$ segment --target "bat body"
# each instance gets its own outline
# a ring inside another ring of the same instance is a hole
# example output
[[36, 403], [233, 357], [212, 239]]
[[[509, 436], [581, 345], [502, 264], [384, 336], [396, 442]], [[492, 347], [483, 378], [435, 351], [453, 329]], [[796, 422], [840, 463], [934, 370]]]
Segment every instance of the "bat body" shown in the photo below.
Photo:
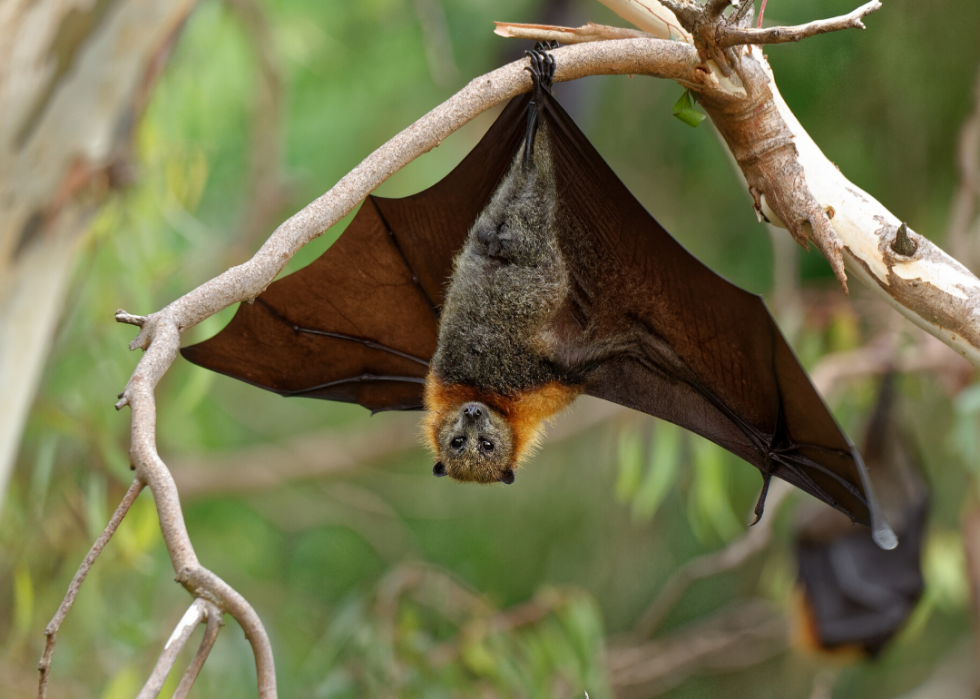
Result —
[[805, 516], [797, 531], [796, 553], [799, 569], [799, 637], [805, 647], [812, 650], [835, 653], [857, 651], [858, 656], [875, 656], [909, 618], [923, 592], [924, 582], [921, 567], [921, 551], [928, 518], [929, 492], [913, 448], [895, 415], [891, 377], [887, 377], [868, 427], [863, 450], [885, 513], [902, 541], [896, 549], [887, 551], [877, 548], [866, 531], [855, 529], [837, 512], [824, 508]]
[[890, 549], [896, 539], [880, 514], [861, 458], [820, 399], [759, 297], [731, 285], [690, 256], [637, 202], [549, 93], [549, 58], [533, 55], [534, 95], [515, 98], [465, 160], [441, 182], [416, 195], [395, 201], [370, 196], [342, 236], [317, 262], [271, 285], [252, 305], [243, 304], [229, 326], [211, 340], [182, 350], [191, 361], [284, 395], [300, 395], [358, 403], [374, 411], [427, 408], [425, 430], [439, 457], [433, 473], [480, 482], [513, 482], [514, 471], [537, 438], [542, 422], [584, 393], [616, 402], [680, 425], [711, 440], [758, 467], [765, 483], [755, 512], [760, 516], [770, 476], [782, 477], [872, 529], [876, 542]]

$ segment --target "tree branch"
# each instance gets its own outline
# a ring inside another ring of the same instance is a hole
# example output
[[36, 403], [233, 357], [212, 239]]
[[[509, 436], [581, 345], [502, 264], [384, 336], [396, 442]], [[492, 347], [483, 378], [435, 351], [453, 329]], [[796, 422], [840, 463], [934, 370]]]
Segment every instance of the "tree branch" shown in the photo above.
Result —
[[562, 44], [572, 44], [596, 41], [635, 38], [656, 38], [649, 33], [633, 29], [598, 24], [590, 22], [577, 28], [572, 28], [553, 25], [529, 24], [502, 22], [495, 22], [495, 34], [506, 38], [529, 39], [539, 41], [556, 41]]
[[614, 696], [620, 699], [645, 699], [659, 695], [678, 685], [689, 676], [703, 670], [730, 671], [758, 664], [785, 650], [788, 638], [786, 620], [772, 605], [761, 600], [751, 600], [721, 611], [708, 619], [694, 623], [663, 639], [639, 644], [613, 645], [607, 649], [607, 669]]
[[185, 699], [197, 678], [215, 642], [220, 629], [224, 625], [221, 610], [209, 602], [205, 602], [207, 624], [204, 636], [199, 647], [173, 695], [173, 699]]
[[726, 48], [738, 45], [755, 44], [775, 44], [793, 42], [821, 34], [853, 28], [862, 29], [866, 28], [861, 19], [883, 7], [878, 0], [873, 0], [846, 15], [834, 18], [814, 21], [803, 25], [757, 29], [730, 26], [723, 29], [718, 39], [719, 45]]
[[156, 699], [160, 692], [180, 653], [187, 644], [197, 625], [206, 619], [207, 611], [207, 602], [199, 598], [193, 602], [179, 622], [166, 644], [151, 675], [135, 699]]
[[100, 554], [115, 532], [121, 522], [140, 493], [144, 485], [140, 480], [136, 480], [129, 488], [104, 530], [89, 551], [69, 585], [68, 591], [54, 616], [45, 629], [46, 643], [44, 652], [38, 666], [39, 674], [38, 699], [46, 699], [51, 664], [57, 639], [57, 632], [70, 610], [86, 577]]

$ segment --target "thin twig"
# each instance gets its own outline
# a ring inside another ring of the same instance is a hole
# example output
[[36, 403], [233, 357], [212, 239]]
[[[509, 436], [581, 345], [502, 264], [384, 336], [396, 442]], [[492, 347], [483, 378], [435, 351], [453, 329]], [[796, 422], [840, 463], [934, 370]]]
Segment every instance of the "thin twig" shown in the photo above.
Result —
[[616, 699], [648, 699], [663, 693], [678, 685], [691, 675], [703, 671], [728, 672], [759, 664], [785, 650], [788, 637], [785, 618], [770, 604], [761, 600], [751, 600], [723, 610], [710, 618], [693, 623], [663, 639], [649, 642], [610, 646], [607, 650], [607, 670]]
[[201, 644], [186, 671], [173, 695], [173, 699], [186, 699], [208, 656], [224, 623], [220, 609], [208, 601], [206, 605], [207, 622], [206, 629]]
[[197, 625], [207, 617], [207, 601], [198, 597], [190, 606], [181, 619], [166, 644], [151, 675], [135, 699], [154, 699], [158, 696], [180, 653], [187, 644]]
[[39, 674], [38, 699], [46, 699], [47, 689], [53, 653], [57, 640], [57, 633], [73, 604], [87, 575], [98, 557], [115, 532], [121, 522], [145, 485], [138, 479], [131, 485], [103, 531], [83, 560], [69, 586], [66, 595], [54, 616], [45, 629], [46, 641], [45, 649], [38, 665]]
[[754, 29], [732, 26], [722, 29], [717, 43], [724, 48], [749, 44], [775, 44], [791, 42], [798, 42], [803, 39], [825, 33], [834, 32], [852, 28], [862, 29], [866, 28], [861, 19], [883, 7], [878, 0], [872, 0], [847, 15], [814, 21], [803, 25], [785, 27], [759, 28]]
[[579, 27], [573, 28], [554, 25], [529, 24], [502, 22], [495, 22], [496, 27], [493, 33], [507, 38], [528, 39], [540, 41], [557, 41], [562, 44], [571, 44], [619, 39], [640, 38], [655, 38], [651, 34], [639, 30], [599, 24], [590, 22]]
[[767, 499], [767, 516], [723, 548], [694, 558], [686, 562], [671, 575], [653, 602], [644, 612], [633, 628], [633, 633], [640, 638], [650, 638], [670, 611], [693, 583], [736, 568], [765, 549], [771, 540], [773, 523], [778, 509], [793, 488], [787, 482], [773, 479]]

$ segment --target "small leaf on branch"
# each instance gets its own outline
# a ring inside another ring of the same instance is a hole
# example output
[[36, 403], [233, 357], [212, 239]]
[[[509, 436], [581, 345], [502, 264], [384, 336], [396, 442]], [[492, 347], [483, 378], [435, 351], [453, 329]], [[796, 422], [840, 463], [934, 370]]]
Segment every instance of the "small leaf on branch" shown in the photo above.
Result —
[[693, 128], [698, 126], [707, 116], [697, 110], [694, 96], [691, 90], [687, 88], [672, 108], [672, 114], [686, 124]]

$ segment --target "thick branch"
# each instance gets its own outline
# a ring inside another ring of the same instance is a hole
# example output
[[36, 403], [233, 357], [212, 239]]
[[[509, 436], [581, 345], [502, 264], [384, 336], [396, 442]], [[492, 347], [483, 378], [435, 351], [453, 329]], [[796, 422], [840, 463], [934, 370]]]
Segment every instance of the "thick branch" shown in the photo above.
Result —
[[883, 7], [878, 0], [873, 0], [845, 16], [814, 21], [803, 25], [757, 29], [729, 26], [722, 30], [718, 40], [719, 45], [725, 48], [749, 44], [773, 44], [793, 42], [821, 34], [852, 28], [862, 29], [866, 28], [861, 19]]

